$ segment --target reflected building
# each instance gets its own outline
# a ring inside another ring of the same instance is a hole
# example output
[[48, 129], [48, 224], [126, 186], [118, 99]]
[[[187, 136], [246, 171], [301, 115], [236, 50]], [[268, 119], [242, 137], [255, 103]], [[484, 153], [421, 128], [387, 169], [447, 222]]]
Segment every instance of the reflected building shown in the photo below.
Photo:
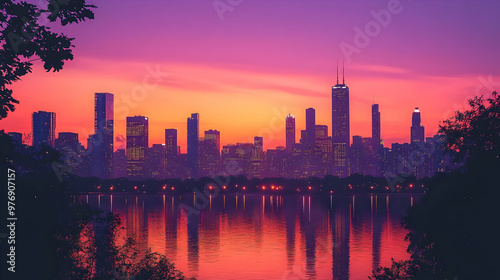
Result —
[[188, 265], [189, 271], [194, 273], [194, 277], [198, 277], [199, 265], [199, 215], [187, 215], [187, 251]]
[[350, 256], [349, 252], [350, 232], [350, 204], [344, 200], [338, 200], [333, 204], [333, 208], [331, 213], [332, 241], [332, 279], [339, 280], [349, 279], [349, 266]]

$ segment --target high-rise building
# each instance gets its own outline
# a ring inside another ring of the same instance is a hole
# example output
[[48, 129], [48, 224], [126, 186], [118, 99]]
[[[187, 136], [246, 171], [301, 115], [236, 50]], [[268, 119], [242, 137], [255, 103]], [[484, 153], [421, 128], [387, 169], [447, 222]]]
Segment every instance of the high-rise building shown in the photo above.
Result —
[[209, 130], [204, 132], [204, 138], [199, 140], [199, 166], [200, 176], [214, 177], [217, 171], [219, 165], [220, 157], [220, 132], [216, 130]]
[[332, 145], [331, 137], [328, 136], [328, 125], [316, 125], [316, 146], [321, 152], [321, 171], [323, 175], [329, 174], [331, 171]]
[[255, 177], [259, 179], [262, 175], [263, 162], [264, 158], [263, 143], [263, 137], [255, 136], [254, 141], [252, 157], [248, 174], [251, 178]]
[[145, 165], [146, 167], [146, 177], [148, 178], [163, 179], [165, 176], [165, 156], [166, 152], [164, 144], [153, 144], [151, 148], [148, 148], [148, 151]]
[[365, 174], [364, 171], [365, 162], [364, 161], [364, 155], [363, 138], [360, 136], [353, 136], [352, 139], [353, 139], [351, 147], [351, 152], [350, 156], [351, 158], [350, 162], [351, 166], [351, 174]]
[[286, 118], [286, 151], [291, 153], [296, 142], [295, 129], [295, 119], [293, 115], [289, 113]]
[[204, 139], [209, 141], [213, 141], [214, 144], [215, 142], [216, 151], [217, 155], [220, 155], [220, 131], [211, 129], [209, 130], [204, 132]]
[[343, 83], [339, 85], [338, 76], [338, 65], [337, 67], [337, 84], [332, 87], [332, 150], [333, 154], [332, 158], [333, 164], [333, 175], [341, 177], [349, 176], [349, 161], [350, 127], [349, 102], [349, 88], [347, 87], [343, 75]]
[[316, 139], [316, 132], [315, 113], [315, 109], [311, 108], [307, 108], [309, 109], [306, 109], [306, 136], [305, 145], [309, 147], [314, 147]]
[[175, 129], [165, 129], [165, 147], [167, 156], [172, 155], [177, 155], [178, 148], [177, 147], [177, 130]]
[[372, 143], [370, 144], [371, 152], [369, 160], [371, 165], [371, 173], [366, 173], [369, 175], [378, 176], [382, 176], [383, 162], [383, 147], [381, 137], [381, 121], [379, 108], [379, 104], [372, 104]]
[[118, 150], [114, 152], [113, 162], [114, 176], [115, 178], [119, 178], [126, 177], [127, 175], [127, 159], [125, 149], [118, 149]]
[[377, 145], [381, 144], [381, 122], [379, 108], [379, 104], [373, 104], [372, 107], [372, 138], [375, 145]]
[[191, 178], [198, 178], [198, 154], [199, 132], [199, 113], [193, 113], [190, 118], [187, 119], [187, 165], [190, 170], [191, 174]]
[[92, 166], [91, 170], [92, 175], [101, 178], [112, 178], [114, 174], [112, 165], [113, 161], [114, 126], [114, 95], [110, 93], [95, 93], [94, 104], [94, 136], [92, 146]]
[[421, 123], [421, 118], [420, 111], [418, 107], [416, 107], [412, 115], [411, 137], [411, 143], [419, 142], [423, 143], [424, 141], [425, 136], [424, 132], [424, 128]]
[[78, 153], [78, 152], [80, 148], [80, 144], [78, 139], [78, 135], [77, 133], [67, 132], [58, 132], [58, 137], [55, 141], [55, 147], [58, 151], [63, 152], [67, 152]]
[[148, 147], [148, 118], [143, 116], [135, 116], [133, 117], [127, 117], [126, 122], [126, 128], [127, 140], [126, 138], [127, 148], [126, 154], [127, 156], [127, 175], [132, 178], [145, 178], [145, 170], [144, 166], [147, 154]]
[[177, 129], [165, 129], [165, 149], [166, 153], [165, 164], [166, 177], [171, 178], [178, 178], [179, 174], [180, 174], [179, 170], [180, 168], [179, 164], [180, 156], [179, 149], [177, 145]]
[[39, 111], [32, 114], [32, 124], [33, 146], [38, 149], [44, 144], [54, 148], [55, 145], [55, 140], [56, 118], [56, 114], [52, 112]]

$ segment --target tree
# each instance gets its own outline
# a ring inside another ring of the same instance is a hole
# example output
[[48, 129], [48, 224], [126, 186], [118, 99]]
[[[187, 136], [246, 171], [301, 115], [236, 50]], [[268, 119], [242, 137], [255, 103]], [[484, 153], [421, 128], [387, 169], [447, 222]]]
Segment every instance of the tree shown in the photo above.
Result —
[[1, 0], [0, 5], [0, 43], [2, 47], [0, 51], [0, 119], [6, 118], [9, 112], [15, 111], [15, 105], [20, 103], [12, 96], [13, 90], [8, 88], [11, 84], [32, 71], [33, 61], [42, 60], [45, 71], [59, 71], [63, 68], [65, 61], [73, 59], [72, 48], [72, 42], [74, 38], [70, 38], [65, 35], [53, 32], [44, 23], [59, 21], [62, 26], [95, 18], [92, 10], [96, 6], [86, 4], [86, 0], [46, 0], [46, 9], [41, 9], [35, 5], [24, 2], [16, 2], [12, 0]]
[[456, 160], [465, 162], [464, 168], [448, 174], [440, 174], [431, 179], [427, 192], [419, 204], [409, 209], [407, 215], [403, 220], [403, 225], [409, 232], [405, 238], [410, 242], [407, 252], [411, 253], [411, 259], [407, 261], [394, 262], [390, 268], [381, 268], [374, 272], [372, 277], [377, 280], [398, 279], [500, 279], [500, 272], [497, 267], [500, 260], [500, 245], [496, 225], [500, 211], [497, 205], [500, 194], [499, 181], [500, 161], [500, 95], [494, 91], [492, 96], [486, 99], [482, 96], [469, 100], [470, 108], [463, 112], [456, 112], [452, 118], [445, 121], [440, 126], [440, 132], [446, 134], [446, 148], [457, 155]]

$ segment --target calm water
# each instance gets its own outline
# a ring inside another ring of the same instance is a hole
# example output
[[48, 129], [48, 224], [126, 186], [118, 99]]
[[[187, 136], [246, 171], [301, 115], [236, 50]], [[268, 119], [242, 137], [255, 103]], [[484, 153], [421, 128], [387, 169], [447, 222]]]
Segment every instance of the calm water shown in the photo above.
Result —
[[177, 196], [161, 195], [85, 195], [81, 198], [88, 201], [93, 207], [111, 211], [120, 215], [124, 229], [119, 232], [120, 237], [135, 237], [141, 249], [149, 248], [164, 254], [174, 262], [177, 268], [187, 275], [203, 279], [366, 279], [374, 268], [390, 264], [391, 256], [397, 260], [408, 258], [404, 237], [406, 233], [400, 226], [400, 220], [409, 206], [417, 202], [418, 194], [368, 195], [350, 196], [303, 196], [223, 195], [213, 196], [205, 202], [197, 199], [197, 204], [202, 206], [198, 213], [187, 215], [185, 208], [194, 206], [194, 195]]

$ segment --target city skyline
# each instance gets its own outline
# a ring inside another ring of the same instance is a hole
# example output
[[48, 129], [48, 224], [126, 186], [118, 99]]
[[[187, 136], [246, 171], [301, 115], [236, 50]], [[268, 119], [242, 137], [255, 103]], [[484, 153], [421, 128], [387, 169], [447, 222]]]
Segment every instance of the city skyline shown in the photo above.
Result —
[[[500, 80], [500, 74], [490, 58], [494, 57], [499, 40], [494, 27], [499, 20], [493, 11], [498, 10], [498, 3], [460, 1], [454, 6], [401, 0], [401, 13], [392, 15], [390, 24], [381, 27], [379, 34], [370, 38], [369, 44], [347, 58], [340, 47], [343, 42], [355, 46], [356, 26], [363, 31], [369, 22], [377, 22], [372, 14], [387, 10], [388, 1], [363, 1], [332, 3], [321, 1], [313, 3], [299, 1], [285, 5], [280, 1], [267, 1], [265, 13], [257, 3], [244, 1], [221, 22], [211, 3], [194, 2], [138, 3], [122, 1], [119, 6], [125, 15], [134, 15], [137, 21], [149, 27], [146, 31], [129, 22], [125, 23], [117, 19], [115, 2], [99, 3], [95, 19], [82, 26], [71, 26], [64, 32], [75, 38], [74, 60], [67, 62], [61, 73], [47, 73], [35, 62], [33, 73], [13, 85], [14, 95], [22, 103], [1, 123], [5, 131], [30, 131], [30, 113], [40, 110], [57, 112], [59, 120], [57, 131], [77, 131], [82, 143], [87, 142], [83, 136], [93, 132], [92, 101], [87, 94], [95, 92], [112, 92], [116, 94], [115, 136], [122, 141], [114, 144], [124, 147], [126, 115], [146, 115], [150, 117], [151, 140], [159, 144], [164, 137], [162, 128], [174, 127], [181, 136], [186, 133], [185, 116], [195, 111], [201, 115], [200, 132], [215, 127], [223, 133], [220, 144], [248, 141], [262, 129], [270, 128], [270, 123], [279, 112], [291, 113], [298, 119], [306, 117], [303, 108], [315, 107], [317, 123], [329, 124], [329, 89], [335, 82], [336, 60], [346, 60], [346, 76], [351, 92], [351, 135], [370, 135], [369, 106], [375, 101], [385, 112], [381, 122], [385, 143], [409, 141], [406, 122], [412, 118], [405, 113], [417, 106], [424, 112], [422, 119], [429, 136], [435, 134], [439, 122], [451, 116], [452, 111], [466, 107], [466, 99], [476, 94], [490, 94]], [[274, 138], [264, 142], [265, 148], [274, 148], [278, 142], [284, 143], [282, 134], [276, 133]], [[299, 15], [307, 24], [300, 27], [293, 23]], [[179, 146], [186, 151], [186, 138], [180, 137]], [[138, 42], [147, 42], [152, 48], [145, 53], [143, 44]], [[296, 132], [305, 128], [303, 122], [297, 122]], [[454, 17], [441, 17], [443, 10]], [[131, 35], [142, 40], [129, 41]], [[278, 120], [282, 123], [283, 113], [279, 113]], [[276, 20], [277, 13], [282, 15], [281, 20]], [[235, 109], [234, 104], [245, 104]], [[245, 128], [240, 129], [236, 120]], [[423, 24], [419, 18], [427, 18]], [[134, 100], [132, 93], [140, 97]]]
[[[74, 131], [59, 131], [55, 125], [57, 112], [52, 112], [40, 111], [32, 113], [31, 130], [32, 131], [21, 133], [25, 145], [34, 145], [34, 138], [35, 131], [34, 126], [33, 116], [38, 115], [45, 115], [49, 116], [54, 125], [45, 124], [50, 131], [50, 135], [49, 146], [54, 147], [54, 143], [60, 133], [65, 134], [76, 134], [83, 148], [87, 148], [92, 137], [103, 137], [105, 146], [111, 147], [114, 152], [120, 149], [126, 149], [126, 146], [112, 148], [117, 141], [115, 136], [114, 143], [107, 143], [107, 134], [114, 134], [113, 119], [113, 106], [102, 109], [102, 104], [98, 106], [98, 99], [100, 103], [113, 105], [113, 99], [114, 95], [111, 93], [95, 93], [95, 98], [96, 102], [94, 106], [95, 132], [87, 135], [81, 135]], [[283, 120], [283, 128], [275, 133], [283, 133], [282, 142], [273, 147], [262, 148], [264, 150], [273, 149], [277, 147], [288, 147], [286, 138], [288, 134], [290, 144], [300, 142], [296, 140], [305, 140], [305, 145], [314, 145], [318, 132], [318, 127], [323, 126], [327, 127], [327, 136], [332, 137], [332, 123], [325, 125], [321, 125], [316, 122], [316, 110], [313, 108], [306, 108], [304, 116], [303, 125], [295, 125], [296, 117], [292, 114], [286, 114]], [[379, 104], [373, 103], [371, 107], [370, 133], [365, 135], [353, 134], [347, 134], [349, 137], [349, 145], [354, 144], [352, 136], [360, 136], [365, 138], [377, 136], [384, 145], [383, 147], [391, 147], [391, 144], [401, 142], [395, 142], [389, 143], [384, 140], [383, 133], [380, 125], [381, 113], [379, 110]], [[259, 135], [252, 136], [248, 134], [248, 141], [243, 141], [227, 143], [222, 144], [220, 137], [220, 131], [215, 123], [213, 128], [201, 129], [199, 125], [200, 119], [200, 113], [191, 113], [187, 123], [188, 126], [193, 125], [193, 139], [198, 138], [200, 143], [205, 138], [201, 137], [200, 131], [210, 132], [218, 132], [217, 143], [218, 148], [224, 145], [239, 143], [252, 143], [255, 137], [263, 137]], [[188, 148], [177, 145], [178, 141], [177, 128], [162, 128], [164, 138], [159, 143], [148, 140], [148, 148], [155, 144], [161, 144], [166, 145], [168, 151], [169, 149], [178, 153], [180, 147], [180, 152], [184, 154], [188, 154]], [[415, 107], [410, 118], [410, 130], [408, 134], [408, 140], [400, 143], [412, 143], [415, 126], [419, 131], [419, 137], [421, 143], [427, 137], [431, 137], [436, 134], [424, 134], [424, 126], [422, 122], [419, 107]], [[135, 115], [126, 117], [127, 119], [138, 117], [144, 118], [149, 122], [150, 118], [146, 116], [139, 116]], [[20, 133], [20, 131], [8, 131], [8, 133]], [[338, 84], [331, 88], [338, 86], [347, 86], [344, 84]], [[189, 128], [188, 132], [184, 138], [189, 137]], [[303, 130], [298, 130], [297, 128], [303, 127]], [[287, 122], [290, 122], [287, 130]], [[148, 134], [152, 131], [148, 129]], [[124, 141], [126, 143], [126, 133]], [[80, 139], [85, 139], [85, 141], [80, 141]], [[107, 122], [107, 126], [103, 124]]]
[[[149, 141], [149, 118], [145, 116], [127, 116], [126, 149], [117, 149], [113, 152], [114, 114], [114, 95], [110, 93], [95, 93], [94, 115], [95, 121], [95, 133], [88, 135], [86, 148], [78, 141], [79, 133], [69, 132], [60, 132], [55, 140], [56, 120], [56, 113], [40, 111], [33, 113], [33, 134], [32, 145], [38, 151], [43, 143], [60, 150], [63, 159], [78, 158], [76, 162], [68, 162], [71, 171], [81, 176], [93, 176], [104, 179], [123, 177], [134, 179], [192, 178], [211, 177], [232, 172], [252, 178], [275, 177], [297, 178], [316, 177], [331, 175], [343, 178], [357, 173], [374, 176], [393, 176], [397, 174], [412, 174], [418, 178], [428, 177], [438, 172], [448, 171], [456, 167], [443, 152], [441, 135], [425, 136], [419, 108], [415, 106], [410, 126], [410, 143], [390, 143], [390, 148], [382, 146], [379, 104], [371, 104], [371, 137], [352, 135], [352, 144], [349, 130], [349, 89], [343, 77], [341, 85], [337, 76], [337, 82], [332, 88], [332, 110], [331, 135], [329, 135], [329, 125], [316, 124], [316, 112], [314, 108], [306, 108], [305, 129], [300, 131], [299, 141], [295, 141], [295, 119], [292, 114], [288, 114], [285, 119], [287, 126], [284, 132], [287, 142], [272, 148], [264, 149], [265, 137], [254, 136], [253, 141], [230, 143], [221, 147], [221, 131], [214, 129], [205, 130], [201, 138], [199, 123], [200, 115], [193, 112], [186, 122], [188, 148], [184, 153], [178, 145], [177, 129], [169, 128], [164, 129], [164, 143], [154, 143]], [[16, 132], [9, 132], [17, 143], [22, 136]]]

